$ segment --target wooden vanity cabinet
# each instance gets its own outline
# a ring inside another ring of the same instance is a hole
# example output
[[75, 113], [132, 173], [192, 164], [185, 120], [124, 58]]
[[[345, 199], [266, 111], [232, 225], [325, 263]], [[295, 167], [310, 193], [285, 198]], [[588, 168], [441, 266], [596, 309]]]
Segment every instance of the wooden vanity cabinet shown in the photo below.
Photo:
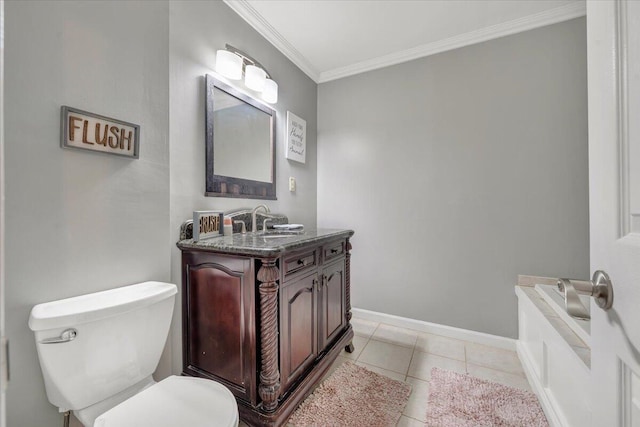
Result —
[[191, 248], [183, 248], [183, 374], [213, 379], [226, 385], [236, 397], [242, 419], [250, 425], [278, 426], [285, 422], [295, 408], [314, 387], [343, 348], [351, 346], [353, 334], [350, 324], [348, 238], [317, 242], [278, 254], [269, 259], [239, 254], [223, 254]]

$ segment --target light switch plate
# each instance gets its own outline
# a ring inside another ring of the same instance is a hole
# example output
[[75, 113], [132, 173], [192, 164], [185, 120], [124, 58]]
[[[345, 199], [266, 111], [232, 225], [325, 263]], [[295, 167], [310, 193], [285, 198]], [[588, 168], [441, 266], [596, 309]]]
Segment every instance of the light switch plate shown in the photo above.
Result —
[[290, 177], [289, 180], [289, 191], [291, 192], [295, 192], [296, 190], [296, 181], [294, 177]]

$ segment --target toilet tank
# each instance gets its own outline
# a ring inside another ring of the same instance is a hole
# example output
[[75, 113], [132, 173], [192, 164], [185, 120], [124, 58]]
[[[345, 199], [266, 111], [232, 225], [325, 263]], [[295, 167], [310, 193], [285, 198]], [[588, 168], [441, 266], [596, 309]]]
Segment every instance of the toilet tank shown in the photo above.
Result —
[[[29, 326], [35, 333], [37, 351], [44, 378], [48, 400], [62, 411], [82, 409], [108, 398], [150, 376], [155, 370], [164, 347], [170, 325], [177, 288], [174, 284], [158, 282], [146, 282], [37, 305], [31, 311]], [[60, 336], [69, 329], [77, 331], [74, 339], [58, 343], [44, 343]]]

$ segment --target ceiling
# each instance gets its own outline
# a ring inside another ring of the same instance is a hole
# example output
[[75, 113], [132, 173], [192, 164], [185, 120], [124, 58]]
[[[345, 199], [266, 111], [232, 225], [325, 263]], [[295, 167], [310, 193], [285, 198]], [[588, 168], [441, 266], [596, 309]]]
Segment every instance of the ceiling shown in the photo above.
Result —
[[224, 0], [229, 6], [316, 82], [320, 83], [399, 63], [468, 45], [586, 15], [586, 0], [295, 0]]

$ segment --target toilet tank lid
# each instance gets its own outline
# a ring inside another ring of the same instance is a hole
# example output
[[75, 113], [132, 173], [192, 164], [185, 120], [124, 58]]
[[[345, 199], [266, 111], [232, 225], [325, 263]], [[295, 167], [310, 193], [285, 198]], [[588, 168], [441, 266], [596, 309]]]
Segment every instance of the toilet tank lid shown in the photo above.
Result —
[[176, 284], [152, 281], [141, 283], [55, 301], [39, 304], [33, 307], [29, 320], [29, 328], [34, 331], [53, 329], [76, 325], [113, 316], [150, 305], [177, 294]]

